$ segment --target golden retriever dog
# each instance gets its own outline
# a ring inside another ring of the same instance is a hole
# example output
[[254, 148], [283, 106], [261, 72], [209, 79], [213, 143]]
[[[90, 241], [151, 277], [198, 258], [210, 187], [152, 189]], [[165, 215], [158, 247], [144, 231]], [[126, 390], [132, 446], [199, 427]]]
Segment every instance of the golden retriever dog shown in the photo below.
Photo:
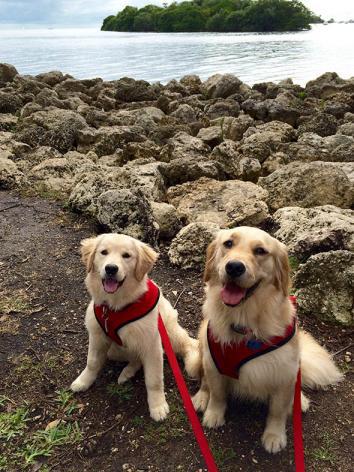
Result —
[[[294, 307], [288, 296], [290, 286], [288, 255], [285, 246], [262, 230], [249, 227], [239, 227], [235, 229], [221, 230], [208, 248], [204, 277], [206, 297], [203, 307], [204, 320], [201, 325], [199, 335], [203, 375], [201, 387], [193, 399], [195, 409], [204, 412], [203, 424], [211, 428], [223, 426], [228, 394], [266, 402], [270, 405], [262, 440], [263, 446], [268, 452], [275, 453], [286, 447], [286, 420], [292, 409], [295, 382], [300, 364], [302, 375], [302, 387], [323, 387], [340, 381], [342, 377], [327, 351], [316, 342], [308, 333], [296, 328]], [[235, 361], [235, 348], [239, 353], [240, 346], [246, 347], [247, 361], [241, 360]], [[310, 401], [302, 394], [302, 410], [307, 411]], [[257, 351], [262, 345], [267, 351], [258, 356]]]
[[[140, 318], [122, 326], [119, 330], [120, 346], [107, 336], [104, 329], [95, 316], [97, 306], [106, 306], [118, 312], [142, 299], [148, 291], [148, 273], [152, 268], [158, 256], [151, 247], [131, 237], [120, 234], [103, 234], [96, 237], [85, 239], [81, 242], [82, 259], [87, 268], [86, 285], [92, 299], [87, 309], [85, 322], [89, 335], [89, 344], [86, 368], [71, 385], [73, 392], [86, 391], [96, 379], [107, 358], [129, 362], [118, 377], [118, 383], [122, 384], [134, 375], [143, 365], [150, 416], [157, 421], [163, 420], [170, 410], [165, 398], [163, 375], [163, 351], [158, 328], [158, 313], [161, 314], [175, 352], [183, 356], [187, 373], [194, 377], [196, 373], [193, 369], [199, 356], [198, 341], [190, 337], [178, 323], [176, 311], [162, 294], [151, 311]], [[115, 311], [113, 316], [120, 316]]]

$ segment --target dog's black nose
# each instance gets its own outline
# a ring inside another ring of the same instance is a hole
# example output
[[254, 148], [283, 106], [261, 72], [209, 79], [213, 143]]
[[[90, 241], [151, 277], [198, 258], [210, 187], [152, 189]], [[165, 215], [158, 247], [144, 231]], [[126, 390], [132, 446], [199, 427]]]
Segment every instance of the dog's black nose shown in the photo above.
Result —
[[240, 276], [245, 273], [246, 269], [245, 265], [242, 262], [238, 261], [230, 261], [226, 264], [225, 268], [226, 272], [230, 277], [235, 278]]
[[112, 276], [116, 274], [117, 274], [118, 270], [118, 266], [114, 264], [109, 264], [105, 266], [105, 271], [107, 275]]

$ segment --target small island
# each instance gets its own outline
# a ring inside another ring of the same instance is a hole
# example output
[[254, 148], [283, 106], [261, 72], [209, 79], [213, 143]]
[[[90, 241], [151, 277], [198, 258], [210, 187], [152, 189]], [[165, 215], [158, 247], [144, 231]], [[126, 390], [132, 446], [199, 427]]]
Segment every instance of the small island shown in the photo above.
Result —
[[111, 15], [104, 19], [101, 30], [106, 31], [139, 32], [261, 32], [284, 31], [297, 31], [310, 29], [310, 23], [319, 23], [324, 21], [298, 0], [193, 0], [162, 6], [148, 5], [139, 9], [131, 6], [127, 6], [115, 16]]

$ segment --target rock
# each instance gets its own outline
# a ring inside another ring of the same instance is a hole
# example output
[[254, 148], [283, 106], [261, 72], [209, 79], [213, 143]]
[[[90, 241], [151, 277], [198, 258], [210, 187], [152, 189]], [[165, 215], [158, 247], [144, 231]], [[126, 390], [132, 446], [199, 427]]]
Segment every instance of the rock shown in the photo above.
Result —
[[200, 158], [191, 159], [188, 157], [175, 159], [168, 163], [164, 163], [160, 164], [159, 169], [164, 178], [167, 187], [199, 179], [201, 177], [207, 177], [217, 179], [222, 179], [225, 175], [224, 173], [218, 164], [205, 159], [204, 157]]
[[294, 279], [299, 313], [309, 316], [314, 316], [324, 321], [329, 321], [346, 325], [353, 325], [353, 302], [354, 280], [354, 254], [349, 251], [340, 250], [321, 253], [311, 256], [305, 264], [301, 265]]
[[199, 222], [212, 222], [224, 228], [242, 225], [257, 225], [262, 223], [269, 215], [266, 203], [267, 193], [264, 189], [250, 182], [245, 182], [237, 180], [231, 180], [222, 182], [203, 177], [195, 182], [190, 182], [173, 187], [168, 190], [167, 195], [168, 201], [174, 205], [177, 209], [177, 213], [184, 223]]
[[122, 169], [124, 173], [125, 180], [128, 182], [127, 187], [135, 190], [138, 189], [150, 200], [159, 201], [165, 199], [165, 193], [166, 191], [163, 178], [159, 170], [159, 163], [156, 162], [148, 163], [139, 162], [139, 159], [125, 165]]
[[177, 215], [176, 208], [172, 205], [162, 202], [150, 202], [152, 210], [153, 217], [158, 225], [159, 229], [159, 235], [160, 239], [171, 240], [177, 233], [181, 227], [181, 223]]
[[61, 71], [51, 71], [49, 72], [40, 74], [36, 76], [36, 79], [52, 87], [65, 80], [66, 78]]
[[223, 126], [223, 130], [224, 138], [230, 139], [236, 141], [240, 141], [243, 137], [244, 134], [247, 130], [249, 128], [255, 124], [254, 120], [249, 115], [243, 114], [233, 119], [227, 123], [225, 119]]
[[350, 136], [354, 138], [354, 122], [350, 122], [346, 123], [342, 124], [344, 125], [339, 126], [337, 130], [337, 134], [343, 135]]
[[82, 116], [72, 111], [51, 107], [43, 111], [38, 111], [23, 119], [21, 124], [18, 128], [16, 135], [18, 140], [22, 141], [32, 146], [40, 145], [51, 146], [63, 153], [67, 152], [77, 145], [79, 133], [79, 131], [88, 126]]
[[328, 163], [316, 161], [309, 163], [294, 162], [280, 168], [268, 176], [260, 178], [258, 184], [268, 191], [269, 195], [267, 202], [270, 209], [274, 211], [280, 208], [290, 206], [312, 207], [314, 206], [331, 204], [343, 208], [349, 208], [353, 200], [353, 187], [345, 173], [340, 169]]
[[205, 107], [205, 113], [208, 118], [212, 120], [220, 117], [224, 117], [228, 116], [237, 117], [240, 112], [240, 106], [235, 100], [229, 99], [227, 100], [219, 100]]
[[18, 73], [15, 67], [9, 64], [5, 63], [0, 63], [0, 86], [2, 86], [10, 82], [12, 82], [15, 77]]
[[345, 81], [338, 76], [335, 72], [328, 72], [323, 74], [314, 80], [308, 82], [305, 87], [307, 94], [320, 98], [327, 98], [334, 91], [340, 90], [345, 83]]
[[11, 189], [16, 187], [21, 184], [23, 178], [23, 174], [19, 170], [17, 166], [14, 162], [9, 159], [5, 158], [0, 158], [0, 189]]
[[245, 157], [238, 152], [238, 146], [234, 141], [228, 140], [224, 140], [224, 142], [214, 148], [210, 157], [213, 161], [217, 162], [222, 170], [227, 179], [238, 179], [255, 182], [257, 181], [261, 171], [261, 166], [258, 160], [256, 159]]
[[143, 80], [135, 80], [131, 78], [127, 78], [125, 77], [115, 82], [116, 89], [115, 98], [123, 102], [136, 102], [154, 100], [157, 98], [157, 90], [151, 85], [147, 82]]
[[200, 77], [196, 75], [185, 75], [187, 76], [183, 76], [180, 80], [181, 84], [187, 89], [190, 94], [197, 94], [201, 93], [202, 87], [201, 88], [202, 84]]
[[290, 160], [288, 155], [282, 152], [274, 152], [276, 153], [271, 153], [267, 159], [262, 163], [261, 175], [266, 176], [274, 172], [284, 165], [289, 164]]
[[338, 123], [336, 119], [333, 115], [326, 113], [318, 113], [314, 115], [309, 117], [303, 117], [306, 118], [302, 122], [298, 128], [298, 135], [309, 132], [315, 133], [320, 136], [329, 136], [335, 134], [337, 130]]
[[168, 140], [168, 144], [162, 148], [160, 155], [160, 160], [165, 162], [169, 162], [175, 159], [182, 158], [196, 159], [207, 155], [210, 151], [210, 147], [199, 138], [193, 137], [185, 132], [179, 132], [172, 138]]
[[245, 134], [240, 150], [246, 156], [250, 158], [256, 158], [262, 163], [269, 157], [271, 153], [275, 152], [281, 149], [281, 144], [293, 140], [295, 136], [295, 130], [289, 125], [281, 122], [276, 121], [260, 125], [254, 128], [249, 128]]
[[222, 128], [219, 126], [210, 126], [212, 127], [204, 128], [200, 129], [197, 135], [197, 137], [210, 146], [213, 147], [221, 143], [223, 139], [222, 132]]
[[146, 140], [146, 137], [142, 128], [138, 126], [102, 126], [97, 130], [90, 128], [81, 129], [78, 135], [78, 151], [85, 153], [92, 149], [98, 156], [107, 155], [115, 153], [118, 148], [122, 148], [126, 144], [132, 142], [142, 142]]
[[340, 249], [354, 251], [354, 212], [349, 209], [344, 210], [331, 205], [325, 205], [312, 208], [290, 207], [280, 208], [273, 216], [274, 223], [276, 229], [274, 233], [275, 237], [287, 245], [290, 254], [295, 256], [299, 260], [304, 261], [310, 256], [317, 253]]
[[208, 245], [214, 238], [220, 228], [217, 224], [208, 222], [195, 222], [197, 223], [192, 223], [181, 229], [181, 230], [174, 239], [171, 244], [168, 254], [171, 263], [185, 269], [200, 269], [204, 266], [206, 250]]
[[208, 98], [226, 98], [238, 92], [240, 87], [242, 83], [237, 77], [231, 74], [215, 74], [207, 79], [203, 84], [203, 88]]
[[29, 151], [26, 156], [27, 161], [33, 166], [37, 165], [42, 162], [48, 159], [56, 159], [61, 158], [63, 157], [61, 153], [54, 148], [52, 148], [48, 146], [41, 146], [39, 147]]
[[0, 131], [12, 131], [16, 126], [18, 121], [17, 117], [11, 114], [7, 114], [3, 113], [5, 114], [0, 114]]
[[13, 93], [6, 92], [2, 92], [0, 88], [0, 113], [14, 113], [20, 109], [23, 105], [23, 101], [22, 101], [21, 97]]
[[128, 142], [122, 146], [122, 158], [121, 162], [124, 163], [135, 160], [140, 159], [149, 159], [158, 160], [160, 152], [160, 147], [156, 145], [152, 140], [146, 140], [142, 142]]
[[183, 123], [191, 123], [196, 121], [197, 120], [197, 116], [195, 111], [192, 107], [187, 104], [181, 104], [177, 109], [177, 110], [170, 114], [174, 117]]
[[97, 220], [111, 230], [120, 233], [126, 234], [130, 236], [150, 243], [154, 245], [156, 242], [158, 230], [153, 218], [151, 206], [146, 198], [141, 192], [122, 188], [123, 189], [109, 190], [101, 194], [97, 201]]

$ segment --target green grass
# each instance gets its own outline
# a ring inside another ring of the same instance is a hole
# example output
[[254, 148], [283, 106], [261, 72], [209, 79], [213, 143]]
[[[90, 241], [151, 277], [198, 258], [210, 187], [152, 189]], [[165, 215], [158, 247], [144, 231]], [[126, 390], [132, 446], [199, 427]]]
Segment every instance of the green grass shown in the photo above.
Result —
[[336, 457], [334, 451], [334, 442], [332, 436], [327, 432], [322, 433], [322, 443], [320, 447], [316, 448], [310, 452], [311, 456], [316, 460], [325, 462], [329, 462], [332, 465], [334, 465]]
[[189, 430], [189, 428], [183, 408], [177, 401], [173, 402], [170, 400], [169, 404], [170, 408], [170, 412], [166, 420], [162, 422], [156, 422], [152, 421], [145, 423], [142, 433], [146, 441], [154, 444], [163, 445], [176, 439], [184, 437]]
[[[25, 406], [15, 406], [13, 401], [6, 397], [0, 396], [0, 407], [6, 411], [0, 412], [0, 442], [3, 447], [0, 456], [0, 471], [4, 471], [24, 470], [32, 464], [34, 464], [39, 457], [49, 457], [54, 454], [55, 450], [60, 447], [68, 444], [72, 445], [82, 440], [82, 435], [78, 423], [71, 421], [62, 421], [54, 426], [34, 431], [30, 430], [30, 424], [31, 420], [28, 416], [29, 407]], [[58, 396], [57, 401], [60, 407], [65, 411], [72, 408], [72, 397], [64, 390], [58, 392]], [[59, 412], [53, 412], [54, 415]]]
[[70, 391], [65, 389], [61, 389], [63, 390], [56, 391], [57, 395], [57, 399], [56, 400], [57, 402], [61, 407], [67, 415], [71, 415], [75, 410], [79, 409], [79, 407], [77, 402], [73, 397], [73, 393]]
[[28, 410], [22, 406], [21, 408], [17, 408], [13, 411], [0, 413], [0, 440], [10, 441], [12, 439], [17, 436], [23, 435], [24, 431], [27, 427], [26, 423], [28, 420]]
[[225, 448], [218, 446], [213, 448], [213, 452], [215, 460], [219, 467], [223, 466], [228, 462], [235, 458], [237, 454], [236, 453], [233, 448]]
[[26, 312], [29, 310], [30, 306], [28, 302], [27, 297], [22, 293], [18, 293], [11, 295], [0, 293], [0, 313], [4, 314], [17, 313]]
[[292, 271], [295, 272], [298, 270], [300, 263], [300, 261], [294, 256], [289, 256], [289, 264]]
[[305, 91], [300, 92], [298, 94], [298, 98], [302, 100], [305, 100], [307, 97], [307, 92]]
[[25, 460], [26, 465], [33, 464], [38, 457], [50, 457], [56, 447], [62, 446], [68, 444], [72, 444], [78, 442], [82, 439], [82, 434], [77, 422], [72, 423], [61, 423], [54, 427], [48, 430], [40, 430], [34, 433], [30, 439], [26, 442], [23, 450], [19, 454]]
[[110, 395], [118, 397], [119, 400], [124, 401], [128, 401], [132, 398], [133, 394], [133, 386], [129, 383], [125, 383], [127, 384], [120, 385], [114, 382], [107, 385], [107, 390]]

